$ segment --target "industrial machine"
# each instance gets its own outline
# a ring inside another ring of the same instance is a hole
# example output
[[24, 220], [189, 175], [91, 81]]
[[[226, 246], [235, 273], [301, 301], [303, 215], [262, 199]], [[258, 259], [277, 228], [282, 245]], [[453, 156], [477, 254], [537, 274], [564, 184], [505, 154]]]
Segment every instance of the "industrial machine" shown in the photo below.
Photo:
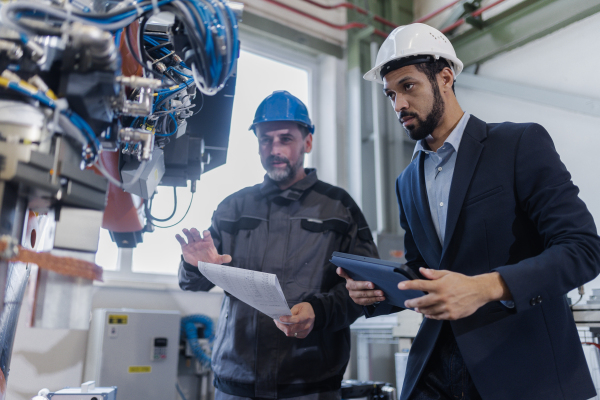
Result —
[[18, 0], [0, 5], [0, 236], [0, 360], [0, 399], [4, 398], [13, 340], [20, 308], [30, 273], [31, 325], [38, 327], [87, 329], [89, 317], [92, 279], [101, 279], [101, 268], [93, 264], [100, 226], [108, 229], [117, 245], [132, 247], [142, 240], [144, 232], [152, 232], [156, 221], [151, 212], [152, 199], [157, 185], [184, 186], [190, 181], [193, 192], [202, 172], [225, 163], [235, 84], [236, 61], [239, 53], [238, 25], [243, 5], [225, 0], [156, 0], [106, 1], [101, 0], [43, 1]]

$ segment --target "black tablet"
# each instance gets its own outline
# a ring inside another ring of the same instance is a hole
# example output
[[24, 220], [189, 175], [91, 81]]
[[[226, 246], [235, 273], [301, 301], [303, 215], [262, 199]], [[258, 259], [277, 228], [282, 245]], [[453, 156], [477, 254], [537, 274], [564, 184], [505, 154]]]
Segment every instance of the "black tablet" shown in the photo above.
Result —
[[373, 283], [376, 288], [383, 291], [388, 302], [399, 307], [405, 308], [404, 303], [407, 300], [423, 296], [426, 292], [415, 290], [402, 290], [398, 289], [398, 283], [408, 280], [417, 279], [423, 279], [415, 271], [403, 264], [395, 262], [337, 252], [334, 252], [330, 261], [335, 265], [344, 269], [351, 278], [358, 281], [369, 281]]

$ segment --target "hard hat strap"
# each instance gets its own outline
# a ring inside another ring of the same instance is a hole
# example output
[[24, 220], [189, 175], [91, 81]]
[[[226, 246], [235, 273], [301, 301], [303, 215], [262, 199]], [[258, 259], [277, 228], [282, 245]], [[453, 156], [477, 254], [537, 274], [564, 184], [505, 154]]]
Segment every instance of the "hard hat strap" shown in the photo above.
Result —
[[384, 76], [393, 71], [409, 65], [419, 64], [424, 63], [431, 63], [436, 61], [436, 57], [432, 55], [416, 55], [392, 60], [385, 64], [383, 66], [380, 71], [380, 76], [383, 81]]

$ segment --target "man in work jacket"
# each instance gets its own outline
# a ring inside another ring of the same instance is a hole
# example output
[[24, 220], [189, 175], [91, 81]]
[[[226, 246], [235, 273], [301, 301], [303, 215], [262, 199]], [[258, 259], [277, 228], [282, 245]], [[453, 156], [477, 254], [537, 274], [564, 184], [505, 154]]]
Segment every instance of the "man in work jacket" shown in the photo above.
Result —
[[319, 181], [315, 169], [303, 169], [304, 154], [311, 151], [313, 128], [304, 104], [288, 92], [278, 91], [267, 97], [258, 107], [252, 127], [258, 139], [261, 162], [267, 173], [262, 184], [246, 188], [226, 198], [214, 213], [211, 227], [201, 235], [196, 229], [183, 230], [187, 240], [177, 235], [183, 255], [179, 271], [180, 287], [185, 290], [206, 291], [215, 286], [198, 271], [198, 261], [222, 264], [227, 263], [235, 267], [276, 274], [293, 315], [276, 321], [226, 293], [221, 310], [212, 357], [217, 400], [248, 398], [294, 398], [327, 400], [340, 398], [340, 385], [350, 354], [350, 326], [362, 313], [362, 308], [352, 301], [345, 287], [345, 281], [336, 275], [335, 268], [329, 261], [332, 252], [337, 251], [372, 257], [379, 257], [369, 228], [358, 206], [345, 190]]

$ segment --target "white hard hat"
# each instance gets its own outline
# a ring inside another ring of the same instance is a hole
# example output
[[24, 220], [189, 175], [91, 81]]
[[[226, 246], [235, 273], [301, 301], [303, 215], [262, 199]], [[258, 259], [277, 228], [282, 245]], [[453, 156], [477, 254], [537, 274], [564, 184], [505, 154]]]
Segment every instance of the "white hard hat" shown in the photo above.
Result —
[[[463, 68], [463, 64], [457, 57], [454, 48], [446, 36], [436, 29], [428, 25], [419, 23], [396, 27], [386, 39], [379, 50], [377, 56], [375, 66], [362, 77], [366, 80], [383, 83], [381, 75], [381, 68], [391, 61], [417, 56], [432, 56], [436, 59], [443, 58], [448, 61], [453, 70], [455, 79], [459, 75]], [[407, 60], [407, 65], [425, 62], [428, 60], [415, 57], [415, 59]], [[396, 65], [394, 69], [397, 69], [405, 65]]]

